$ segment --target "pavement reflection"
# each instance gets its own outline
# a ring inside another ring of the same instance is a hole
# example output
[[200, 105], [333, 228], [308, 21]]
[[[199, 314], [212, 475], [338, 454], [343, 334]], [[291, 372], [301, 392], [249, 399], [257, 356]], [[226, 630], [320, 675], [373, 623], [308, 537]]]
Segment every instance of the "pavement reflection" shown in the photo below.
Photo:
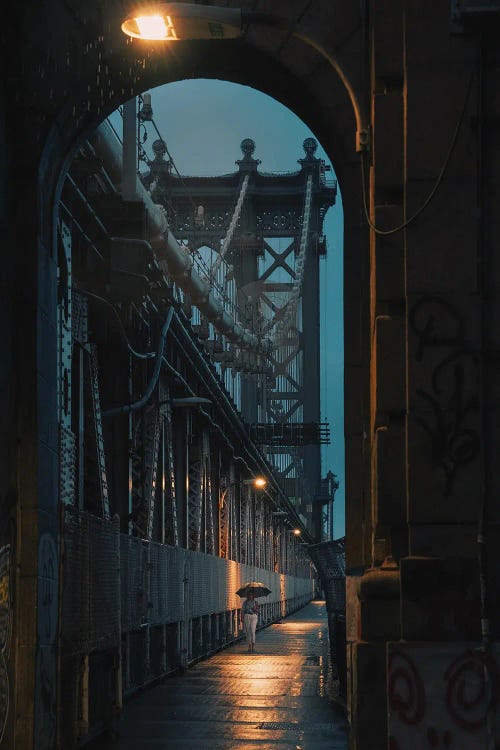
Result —
[[167, 679], [165, 683], [145, 692], [128, 703], [118, 727], [118, 737], [112, 741], [97, 740], [86, 746], [89, 750], [188, 750], [201, 745], [204, 750], [314, 750], [348, 750], [348, 725], [342, 714], [335, 708], [329, 688], [331, 676], [325, 603], [315, 601], [286, 619], [257, 632], [256, 652], [249, 654], [242, 640], [187, 670], [184, 674]]

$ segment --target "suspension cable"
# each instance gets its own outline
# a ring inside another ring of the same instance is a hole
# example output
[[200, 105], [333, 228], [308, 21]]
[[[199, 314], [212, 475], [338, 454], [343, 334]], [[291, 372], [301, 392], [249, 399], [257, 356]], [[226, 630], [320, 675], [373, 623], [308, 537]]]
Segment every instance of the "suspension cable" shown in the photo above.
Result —
[[[233, 216], [233, 225], [230, 224], [227, 235], [223, 242], [222, 248], [214, 264], [217, 268], [209, 267], [206, 263], [198, 249], [189, 247], [189, 252], [196, 257], [199, 266], [203, 271], [207, 279], [217, 291], [218, 295], [222, 301], [226, 302], [231, 305], [231, 300], [227, 298], [225, 291], [216, 281], [216, 273], [229, 247], [235, 227], [241, 211], [241, 207], [247, 190], [250, 175], [246, 175], [243, 181]], [[167, 156], [183, 187], [190, 202], [196, 212], [197, 206], [182, 176], [179, 171], [172, 155], [170, 152], [166, 141], [161, 134], [153, 117], [150, 121], [159, 138], [164, 145]], [[241, 313], [238, 306], [233, 301], [232, 306], [237, 313]], [[144, 148], [139, 143], [144, 153]], [[142, 100], [141, 94], [138, 98]], [[196, 225], [194, 231], [196, 236]]]
[[240, 216], [242, 206], [246, 193], [249, 181], [249, 174], [246, 174], [243, 180], [235, 208], [225, 237], [222, 244], [221, 248], [215, 261], [212, 265], [210, 271], [212, 278], [215, 282], [216, 274], [230, 246], [236, 226]]

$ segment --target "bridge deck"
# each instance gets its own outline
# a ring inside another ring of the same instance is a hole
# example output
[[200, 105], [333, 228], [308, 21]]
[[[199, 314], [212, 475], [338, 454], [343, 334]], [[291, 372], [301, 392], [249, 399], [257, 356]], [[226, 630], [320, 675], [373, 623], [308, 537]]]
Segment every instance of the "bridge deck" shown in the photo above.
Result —
[[282, 621], [257, 632], [255, 653], [249, 654], [243, 641], [229, 647], [158, 686], [129, 701], [117, 726], [118, 736], [113, 740], [98, 739], [85, 746], [89, 750], [191, 750], [196, 747], [211, 750], [348, 750], [348, 725], [331, 700], [327, 619], [324, 602], [315, 601]]

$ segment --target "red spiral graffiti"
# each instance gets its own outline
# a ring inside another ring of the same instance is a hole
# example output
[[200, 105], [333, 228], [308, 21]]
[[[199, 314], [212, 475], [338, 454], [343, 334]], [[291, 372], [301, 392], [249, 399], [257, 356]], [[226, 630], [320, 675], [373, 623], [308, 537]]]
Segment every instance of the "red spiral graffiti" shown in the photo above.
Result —
[[400, 651], [393, 651], [389, 661], [388, 695], [390, 707], [397, 712], [400, 720], [409, 725], [419, 724], [424, 716], [426, 706], [424, 684], [411, 658], [406, 654]]
[[483, 652], [477, 651], [467, 651], [452, 662], [444, 674], [444, 678], [446, 682], [446, 704], [449, 712], [456, 724], [465, 730], [472, 732], [483, 726], [489, 710], [495, 706], [498, 700], [498, 672], [495, 662]]

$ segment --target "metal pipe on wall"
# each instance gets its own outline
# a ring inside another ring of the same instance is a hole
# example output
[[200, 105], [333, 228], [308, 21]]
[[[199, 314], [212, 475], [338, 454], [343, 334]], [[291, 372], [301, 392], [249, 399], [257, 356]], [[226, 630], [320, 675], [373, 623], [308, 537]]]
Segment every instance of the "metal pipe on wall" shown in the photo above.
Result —
[[[105, 120], [88, 140], [97, 155], [102, 159], [104, 166], [114, 185], [123, 191], [123, 157], [122, 146], [109, 123]], [[161, 240], [168, 227], [166, 215], [162, 207], [154, 203], [145, 188], [137, 178], [135, 160], [134, 156], [135, 200], [144, 201], [148, 217], [150, 233], [153, 241]]]
[[137, 193], [136, 189], [137, 179], [137, 110], [136, 99], [135, 97], [124, 103], [123, 108], [123, 137], [122, 160], [122, 196], [124, 201], [133, 201], [137, 200]]

